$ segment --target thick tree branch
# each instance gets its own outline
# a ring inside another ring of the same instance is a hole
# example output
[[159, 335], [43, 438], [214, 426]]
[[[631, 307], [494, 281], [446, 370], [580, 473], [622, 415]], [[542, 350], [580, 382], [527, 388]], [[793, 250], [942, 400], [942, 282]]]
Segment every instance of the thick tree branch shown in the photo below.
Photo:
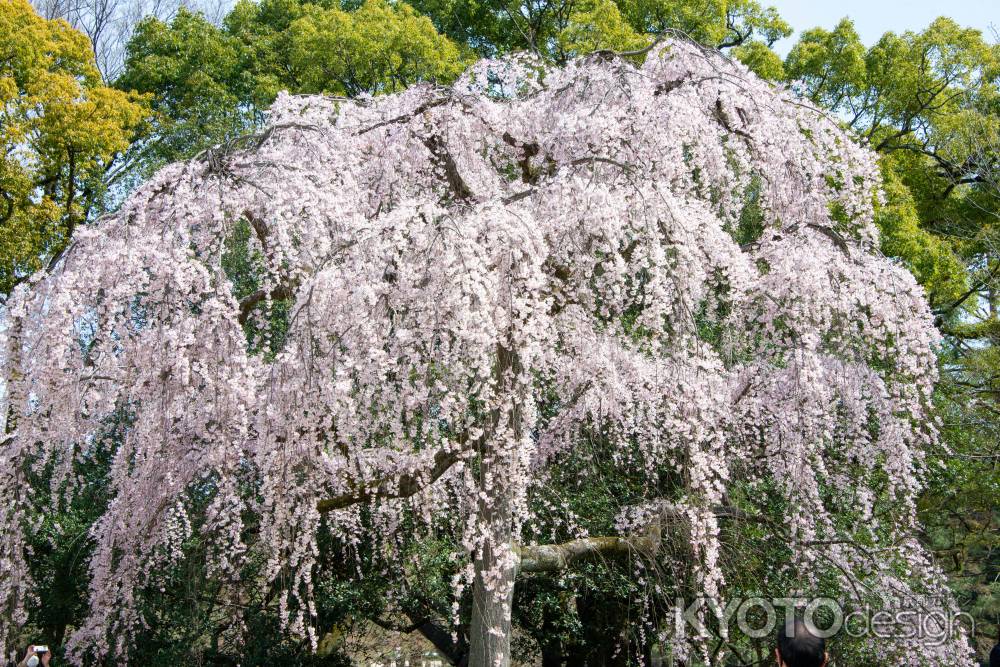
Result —
[[270, 231], [264, 221], [255, 215], [251, 211], [247, 210], [242, 214], [252, 228], [260, 243], [265, 254], [267, 253]]
[[424, 144], [431, 153], [438, 164], [444, 171], [450, 187], [457, 200], [467, 200], [472, 199], [473, 193], [460, 173], [456, 162], [444, 143], [438, 135], [432, 135], [422, 140]]
[[389, 499], [398, 499], [411, 497], [436, 481], [460, 459], [461, 449], [455, 450], [442, 449], [435, 454], [432, 466], [425, 471], [407, 473], [397, 476], [388, 476], [362, 484], [353, 484], [351, 490], [337, 496], [319, 501], [316, 506], [319, 512], [324, 513], [345, 508], [378, 498]]
[[520, 150], [521, 156], [518, 162], [522, 173], [521, 178], [524, 183], [529, 184], [537, 184], [539, 175], [538, 170], [532, 168], [531, 159], [539, 154], [540, 148], [536, 142], [518, 142], [509, 132], [505, 132], [502, 136], [504, 142], [514, 148]]
[[644, 535], [632, 537], [594, 537], [572, 540], [565, 543], [516, 547], [515, 550], [520, 560], [519, 572], [528, 572], [533, 573], [561, 571], [578, 561], [591, 557], [608, 557], [625, 556], [634, 553], [652, 555], [658, 549], [660, 536]]
[[720, 98], [716, 100], [714, 111], [714, 117], [721, 126], [729, 132], [738, 135], [751, 142], [753, 141], [753, 137], [749, 133], [742, 129], [734, 126], [726, 113]]
[[[636, 554], [647, 558], [655, 555], [661, 546], [663, 526], [669, 521], [684, 518], [684, 509], [678, 506], [664, 503], [643, 533], [629, 536], [597, 536], [572, 540], [557, 544], [515, 546], [514, 549], [520, 560], [519, 573], [560, 572], [577, 562], [600, 557], [618, 557]], [[738, 518], [757, 522], [763, 520], [734, 507], [720, 506], [713, 509], [716, 517]]]
[[844, 254], [850, 257], [850, 249], [844, 237], [835, 230], [831, 228], [813, 223], [807, 223], [807, 226], [817, 231], [831, 239]]
[[227, 169], [225, 163], [226, 158], [235, 151], [240, 150], [256, 151], [266, 143], [276, 132], [291, 129], [322, 133], [322, 129], [314, 124], [299, 122], [283, 122], [268, 127], [264, 131], [239, 136], [215, 146], [204, 149], [191, 158], [191, 162], [202, 162], [207, 164], [210, 173], [225, 173]]
[[269, 297], [272, 300], [280, 300], [289, 299], [293, 297], [298, 286], [296, 282], [287, 282], [277, 286], [269, 292], [263, 289], [258, 290], [244, 298], [239, 302], [240, 312], [237, 320], [242, 324], [246, 322], [254, 307], [262, 301]]
[[468, 642], [463, 634], [458, 634], [454, 641], [450, 630], [446, 627], [429, 620], [425, 620], [414, 629], [433, 644], [436, 649], [450, 660], [452, 664], [460, 666], [468, 664]]

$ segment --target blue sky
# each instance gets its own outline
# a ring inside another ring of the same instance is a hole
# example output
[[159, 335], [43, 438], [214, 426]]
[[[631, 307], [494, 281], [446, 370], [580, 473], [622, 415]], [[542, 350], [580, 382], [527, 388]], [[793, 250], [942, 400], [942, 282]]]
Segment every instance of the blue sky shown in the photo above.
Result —
[[[898, 32], [924, 29], [936, 16], [945, 15], [955, 20], [961, 25], [980, 29], [993, 41], [992, 28], [1000, 29], [1000, 0], [950, 0], [946, 2], [926, 0], [762, 0], [761, 4], [774, 6], [782, 17], [794, 28], [796, 38], [800, 31], [814, 27], [832, 28], [841, 18], [848, 16], [853, 20], [860, 36], [866, 45], [872, 44], [887, 30]], [[785, 55], [796, 39], [785, 39], [774, 46], [781, 55]]]

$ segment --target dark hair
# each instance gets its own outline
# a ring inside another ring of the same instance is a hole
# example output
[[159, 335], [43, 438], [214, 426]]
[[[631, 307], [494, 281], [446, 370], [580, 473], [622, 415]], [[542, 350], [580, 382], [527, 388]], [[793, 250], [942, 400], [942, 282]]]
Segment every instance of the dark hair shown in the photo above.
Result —
[[786, 624], [782, 624], [777, 634], [777, 643], [782, 661], [789, 667], [822, 667], [825, 660], [825, 639], [813, 635], [802, 620], [795, 619], [791, 634], [787, 633]]
[[989, 667], [1000, 667], [1000, 641], [993, 647], [993, 648], [990, 654], [989, 661]]

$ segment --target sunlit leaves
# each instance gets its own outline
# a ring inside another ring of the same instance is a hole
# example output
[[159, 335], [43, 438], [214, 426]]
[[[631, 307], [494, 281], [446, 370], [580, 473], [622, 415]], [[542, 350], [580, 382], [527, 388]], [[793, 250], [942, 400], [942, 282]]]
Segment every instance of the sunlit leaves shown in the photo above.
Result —
[[75, 225], [87, 219], [103, 198], [103, 171], [115, 155], [128, 149], [132, 131], [146, 115], [138, 99], [102, 85], [87, 38], [62, 21], [47, 21], [37, 16], [25, 0], [10, 0], [0, 4], [0, 127], [0, 294], [4, 294], [65, 246]]

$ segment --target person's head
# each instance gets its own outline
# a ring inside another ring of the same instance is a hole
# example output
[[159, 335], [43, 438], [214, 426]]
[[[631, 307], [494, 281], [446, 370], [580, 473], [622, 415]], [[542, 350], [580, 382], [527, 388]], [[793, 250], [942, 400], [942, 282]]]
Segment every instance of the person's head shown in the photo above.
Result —
[[989, 667], [1000, 667], [1000, 637], [998, 637], [998, 642], [993, 648], [990, 654], [989, 659]]
[[783, 623], [778, 632], [777, 639], [776, 656], [779, 667], [825, 667], [828, 657], [825, 648], [825, 640], [812, 634], [806, 624], [801, 619], [796, 619], [789, 634], [787, 626]]

